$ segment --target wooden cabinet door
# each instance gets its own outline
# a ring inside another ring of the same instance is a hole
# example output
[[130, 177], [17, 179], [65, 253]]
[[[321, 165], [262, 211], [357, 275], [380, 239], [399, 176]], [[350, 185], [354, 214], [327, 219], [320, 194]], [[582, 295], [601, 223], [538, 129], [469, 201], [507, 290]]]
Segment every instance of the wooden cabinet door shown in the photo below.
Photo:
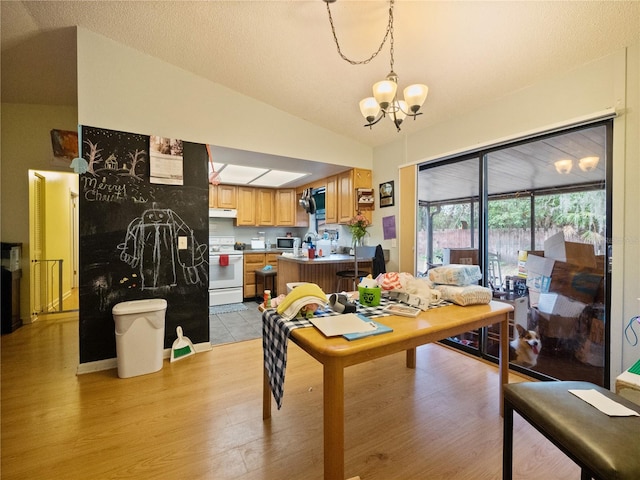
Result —
[[209, 187], [209, 200], [208, 205], [209, 203], [209, 208], [217, 208], [217, 186], [216, 186], [209, 184], [208, 189]]
[[265, 263], [266, 265], [270, 265], [275, 268], [277, 267], [277, 263], [278, 257], [282, 254], [278, 253], [267, 253], [265, 257]]
[[338, 224], [338, 205], [337, 176], [331, 176], [326, 179], [325, 194], [325, 224]]
[[302, 197], [302, 193], [297, 193], [295, 199], [295, 215], [296, 219], [295, 226], [298, 227], [309, 227], [309, 214], [300, 206], [299, 202]]
[[353, 170], [350, 170], [337, 175], [338, 205], [338, 223], [345, 224], [355, 215], [354, 202], [355, 194], [353, 184]]
[[371, 170], [362, 169], [354, 168], [353, 185], [353, 189], [362, 188], [372, 188], [372, 174]]
[[217, 186], [217, 207], [220, 208], [237, 209], [237, 187], [234, 185], [225, 185], [221, 184]]
[[256, 297], [255, 280], [255, 270], [262, 269], [265, 265], [265, 253], [244, 253], [244, 273], [243, 284], [244, 282], [243, 294], [244, 298]]
[[238, 209], [236, 221], [236, 226], [251, 226], [256, 225], [256, 215], [255, 210], [256, 202], [255, 189], [251, 187], [237, 187], [237, 195]]
[[295, 210], [297, 199], [295, 189], [280, 189], [276, 191], [275, 206], [276, 204], [275, 213], [276, 220], [275, 224], [279, 226], [295, 226], [296, 218], [296, 208]]
[[256, 224], [260, 226], [271, 226], [275, 225], [274, 199], [275, 197], [274, 190], [270, 189], [261, 189], [256, 189]]

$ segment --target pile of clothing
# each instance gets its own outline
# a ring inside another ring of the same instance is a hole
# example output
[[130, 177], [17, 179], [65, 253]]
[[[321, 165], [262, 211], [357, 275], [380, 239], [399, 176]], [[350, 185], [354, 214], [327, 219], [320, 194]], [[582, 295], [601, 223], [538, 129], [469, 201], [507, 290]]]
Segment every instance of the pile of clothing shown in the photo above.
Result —
[[478, 304], [488, 304], [492, 298], [491, 289], [477, 285], [482, 278], [479, 266], [473, 265], [450, 264], [445, 266], [437, 267], [429, 270], [426, 277], [417, 277], [405, 272], [390, 272], [379, 275], [376, 279], [381, 288], [389, 291], [391, 297], [399, 298], [404, 303], [426, 310], [431, 305], [437, 304], [442, 301], [451, 302], [462, 306]]

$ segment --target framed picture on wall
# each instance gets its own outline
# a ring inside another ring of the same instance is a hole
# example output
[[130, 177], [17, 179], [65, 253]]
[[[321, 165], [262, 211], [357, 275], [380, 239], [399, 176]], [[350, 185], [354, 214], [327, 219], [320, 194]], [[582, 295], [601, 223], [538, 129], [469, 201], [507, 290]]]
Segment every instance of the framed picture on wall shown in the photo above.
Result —
[[52, 144], [53, 156], [51, 163], [52, 165], [69, 167], [74, 158], [79, 157], [78, 142], [78, 135], [77, 131], [69, 131], [53, 129], [50, 132]]
[[388, 207], [394, 205], [394, 181], [388, 181], [380, 184], [379, 189], [380, 207]]

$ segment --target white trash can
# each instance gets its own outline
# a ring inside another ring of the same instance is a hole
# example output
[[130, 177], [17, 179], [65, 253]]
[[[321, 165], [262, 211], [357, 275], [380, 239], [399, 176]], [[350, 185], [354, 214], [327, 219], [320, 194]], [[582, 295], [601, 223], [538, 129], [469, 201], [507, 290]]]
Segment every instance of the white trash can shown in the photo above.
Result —
[[118, 375], [121, 379], [156, 372], [163, 368], [164, 335], [165, 329], [165, 315], [167, 304], [166, 299], [146, 299], [123, 302], [115, 305], [112, 310], [115, 323], [115, 331]]

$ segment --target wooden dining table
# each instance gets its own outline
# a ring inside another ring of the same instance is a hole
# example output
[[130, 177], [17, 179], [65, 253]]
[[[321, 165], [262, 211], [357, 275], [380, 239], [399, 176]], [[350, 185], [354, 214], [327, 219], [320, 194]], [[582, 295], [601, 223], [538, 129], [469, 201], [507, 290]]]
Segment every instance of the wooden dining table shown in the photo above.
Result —
[[[462, 307], [454, 305], [422, 311], [417, 317], [387, 316], [377, 320], [392, 328], [392, 332], [351, 341], [341, 337], [326, 338], [318, 329], [311, 327], [292, 330], [290, 338], [293, 342], [323, 365], [324, 480], [344, 480], [344, 368], [400, 352], [406, 351], [406, 366], [414, 369], [416, 365], [416, 347], [494, 324], [500, 324], [499, 375], [499, 394], [500, 414], [503, 415], [503, 384], [508, 382], [508, 363], [509, 353], [508, 318], [513, 306], [492, 300], [489, 304]], [[271, 392], [268, 372], [265, 367], [263, 387], [263, 419], [271, 418]]]

